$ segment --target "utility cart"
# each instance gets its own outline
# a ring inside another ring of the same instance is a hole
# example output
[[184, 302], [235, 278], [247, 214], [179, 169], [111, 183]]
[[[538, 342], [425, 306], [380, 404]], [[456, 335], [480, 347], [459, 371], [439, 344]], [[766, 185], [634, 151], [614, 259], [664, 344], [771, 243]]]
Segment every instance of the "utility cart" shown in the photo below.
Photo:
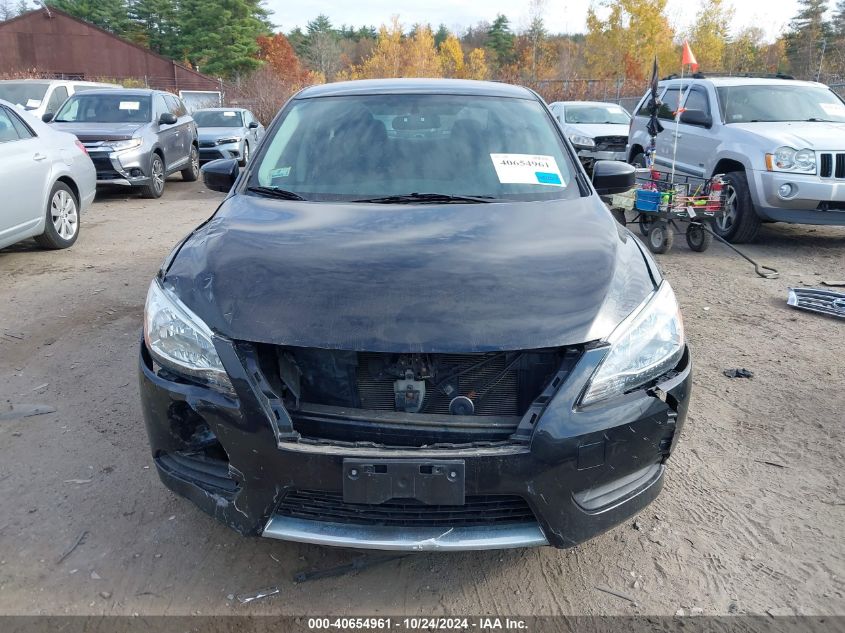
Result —
[[638, 169], [635, 188], [626, 194], [614, 196], [610, 203], [617, 219], [622, 219], [626, 210], [637, 213], [632, 221], [637, 223], [648, 247], [654, 253], [661, 254], [667, 252], [672, 246], [675, 234], [683, 229], [687, 243], [693, 251], [705, 252], [713, 242], [712, 223], [725, 212], [725, 184], [720, 174], [708, 179], [677, 174], [673, 175], [653, 169]]

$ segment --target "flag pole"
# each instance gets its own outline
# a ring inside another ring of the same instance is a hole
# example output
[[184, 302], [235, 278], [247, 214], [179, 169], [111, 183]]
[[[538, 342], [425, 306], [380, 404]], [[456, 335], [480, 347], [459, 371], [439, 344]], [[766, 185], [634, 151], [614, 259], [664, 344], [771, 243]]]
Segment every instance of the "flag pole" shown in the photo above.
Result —
[[[671, 173], [670, 184], [674, 187], [675, 165], [677, 146], [678, 133], [680, 114], [681, 116], [681, 105], [683, 93], [681, 89], [684, 87], [682, 83], [678, 92], [678, 104], [675, 116], [675, 125], [673, 147], [673, 152]], [[684, 64], [682, 63], [680, 78], [682, 82], [684, 78]]]

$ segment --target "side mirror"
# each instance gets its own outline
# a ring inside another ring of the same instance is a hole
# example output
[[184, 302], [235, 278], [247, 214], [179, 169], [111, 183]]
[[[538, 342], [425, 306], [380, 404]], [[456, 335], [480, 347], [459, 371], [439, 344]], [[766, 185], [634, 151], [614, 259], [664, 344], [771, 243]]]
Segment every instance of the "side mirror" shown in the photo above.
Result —
[[225, 193], [229, 192], [239, 176], [239, 167], [237, 159], [218, 159], [208, 163], [201, 168], [204, 185], [211, 190]]
[[679, 121], [681, 123], [708, 128], [712, 127], [712, 117], [703, 110], [689, 109], [681, 113]]
[[257, 122], [253, 121], [251, 121], [248, 126], [249, 129], [256, 129], [260, 126], [259, 125]]
[[50, 112], [47, 112], [41, 116], [43, 122], [48, 123], [52, 121], [54, 117], [54, 113]]
[[159, 125], [172, 125], [178, 123], [178, 118], [173, 113], [169, 112], [165, 112], [160, 115], [159, 120]]
[[636, 167], [621, 161], [599, 160], [594, 163], [592, 181], [594, 186], [599, 195], [609, 195], [621, 193], [629, 190], [634, 187], [635, 183]]

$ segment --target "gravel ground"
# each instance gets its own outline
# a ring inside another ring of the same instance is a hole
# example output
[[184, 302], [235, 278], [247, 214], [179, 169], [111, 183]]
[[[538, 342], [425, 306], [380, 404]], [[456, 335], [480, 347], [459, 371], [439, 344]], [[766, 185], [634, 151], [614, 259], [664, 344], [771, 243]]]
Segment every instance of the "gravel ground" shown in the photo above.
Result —
[[[0, 422], [0, 614], [551, 614], [657, 614], [694, 613], [845, 614], [845, 497], [842, 492], [845, 395], [844, 322], [786, 308], [786, 287], [845, 278], [845, 228], [770, 225], [747, 252], [781, 271], [780, 280], [759, 279], [745, 262], [717, 244], [704, 254], [691, 253], [683, 242], [659, 260], [680, 298], [694, 355], [695, 383], [689, 417], [662, 495], [636, 519], [574, 549], [411, 555], [348, 576], [294, 584], [294, 572], [351, 562], [358, 553], [239, 536], [163, 488], [152, 468], [137, 395], [136, 360], [142, 309], [148, 282], [175, 241], [212, 212], [221, 196], [175, 178], [160, 201], [147, 201], [117, 193], [102, 195], [84, 219], [79, 242], [69, 251], [44, 252], [28, 241], [0, 252], [0, 414], [9, 403], [53, 406], [54, 413]], [[279, 595], [240, 606], [232, 596], [276, 585]], [[741, 367], [754, 371], [753, 379], [727, 379], [721, 371]], [[61, 555], [85, 533], [77, 548], [59, 562]], [[629, 596], [635, 602], [601, 591], [599, 586]]]

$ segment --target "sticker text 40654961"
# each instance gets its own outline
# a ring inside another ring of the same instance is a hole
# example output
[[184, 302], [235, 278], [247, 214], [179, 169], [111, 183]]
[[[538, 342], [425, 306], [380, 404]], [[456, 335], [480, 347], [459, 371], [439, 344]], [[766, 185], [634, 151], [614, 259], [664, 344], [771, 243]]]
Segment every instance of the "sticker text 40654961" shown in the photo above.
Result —
[[531, 184], [564, 187], [565, 183], [554, 156], [544, 155], [514, 154], [490, 154], [500, 183], [505, 184]]

